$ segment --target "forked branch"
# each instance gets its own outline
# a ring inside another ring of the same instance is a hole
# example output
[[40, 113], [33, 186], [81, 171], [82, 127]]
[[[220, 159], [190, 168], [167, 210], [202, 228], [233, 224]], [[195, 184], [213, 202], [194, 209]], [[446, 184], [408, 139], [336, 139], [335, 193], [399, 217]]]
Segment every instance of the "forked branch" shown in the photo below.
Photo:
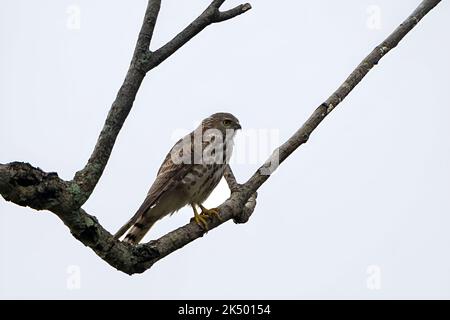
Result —
[[[208, 25], [230, 19], [245, 12], [252, 7], [247, 3], [226, 11], [218, 10], [225, 0], [214, 0], [200, 16], [170, 41], [159, 49], [153, 52], [149, 49], [161, 2], [157, 0], [149, 0], [147, 8], [130, 67], [123, 84], [111, 108], [92, 154], [86, 166], [76, 174], [72, 181], [64, 181], [55, 173], [47, 173], [26, 163], [18, 163], [0, 164], [0, 194], [7, 200], [22, 206], [28, 206], [37, 210], [48, 210], [56, 214], [69, 228], [74, 237], [95, 251], [97, 255], [117, 269], [129, 274], [140, 273], [150, 268], [155, 262], [196, 239], [203, 236], [204, 230], [193, 222], [177, 229], [150, 243], [133, 246], [115, 240], [111, 234], [103, 228], [96, 218], [86, 213], [81, 207], [91, 194], [100, 178], [107, 163], [118, 135], [131, 108], [141, 83], [147, 72], [161, 63]], [[231, 197], [219, 206], [221, 218], [210, 222], [209, 226], [210, 230], [231, 219], [238, 223], [246, 222], [255, 209], [257, 191], [279, 165], [302, 144], [308, 141], [310, 135], [330, 112], [346, 97], [378, 62], [405, 37], [424, 16], [438, 4], [441, 0], [424, 0], [414, 12], [384, 41], [373, 50], [357, 67], [337, 90], [313, 112], [311, 116], [293, 136], [276, 150], [273, 154], [245, 184], [238, 184], [231, 170], [227, 168], [225, 176], [231, 190]]]

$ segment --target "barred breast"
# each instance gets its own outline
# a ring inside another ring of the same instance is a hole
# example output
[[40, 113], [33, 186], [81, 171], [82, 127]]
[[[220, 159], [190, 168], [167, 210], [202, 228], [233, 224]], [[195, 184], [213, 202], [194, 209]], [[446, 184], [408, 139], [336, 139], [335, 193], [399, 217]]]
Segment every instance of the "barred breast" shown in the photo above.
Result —
[[219, 158], [217, 162], [211, 163], [194, 164], [191, 170], [181, 181], [188, 198], [189, 198], [191, 203], [200, 204], [204, 202], [219, 183], [223, 176], [226, 164], [229, 162], [233, 146], [232, 140], [233, 136], [229, 136], [224, 143], [217, 144], [217, 150], [223, 149], [221, 155], [217, 154]]
[[185, 191], [188, 195], [190, 202], [200, 204], [204, 202], [208, 197], [220, 181], [224, 173], [225, 164], [197, 164], [193, 166], [192, 171], [187, 174], [182, 180], [182, 183], [184, 186]]

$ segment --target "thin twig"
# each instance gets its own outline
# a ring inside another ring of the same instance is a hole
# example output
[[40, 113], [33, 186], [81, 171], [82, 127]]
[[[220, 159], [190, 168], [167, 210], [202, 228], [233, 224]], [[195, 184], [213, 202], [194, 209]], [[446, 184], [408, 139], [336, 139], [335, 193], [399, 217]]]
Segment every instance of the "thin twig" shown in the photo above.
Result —
[[234, 174], [230, 166], [228, 164], [225, 168], [224, 175], [224, 177], [227, 183], [229, 188], [232, 193], [235, 192], [239, 191], [240, 187], [239, 183], [238, 183]]

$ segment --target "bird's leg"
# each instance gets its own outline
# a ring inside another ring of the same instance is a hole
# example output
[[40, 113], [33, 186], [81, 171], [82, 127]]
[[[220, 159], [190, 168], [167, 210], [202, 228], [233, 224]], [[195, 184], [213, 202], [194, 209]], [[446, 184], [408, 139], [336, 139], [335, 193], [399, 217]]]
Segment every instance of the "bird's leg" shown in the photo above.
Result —
[[191, 221], [193, 220], [200, 226], [206, 230], [208, 230], [208, 224], [205, 218], [200, 214], [199, 214], [195, 205], [195, 204], [192, 203], [191, 206], [192, 207], [194, 212], [194, 216], [191, 220]]
[[213, 216], [217, 218], [221, 221], [222, 221], [222, 219], [219, 214], [219, 209], [217, 208], [206, 209], [203, 205], [199, 204], [200, 209], [202, 210], [201, 215], [209, 217], [211, 217]]

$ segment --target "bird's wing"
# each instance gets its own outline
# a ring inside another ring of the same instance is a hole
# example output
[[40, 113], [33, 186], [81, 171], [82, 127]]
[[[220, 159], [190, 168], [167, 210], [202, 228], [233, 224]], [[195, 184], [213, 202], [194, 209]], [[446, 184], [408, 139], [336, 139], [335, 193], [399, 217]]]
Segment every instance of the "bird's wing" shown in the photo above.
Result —
[[176, 147], [179, 151], [182, 157], [183, 148], [178, 148], [184, 139], [180, 139], [168, 153], [159, 170], [157, 176], [148, 193], [144, 201], [135, 214], [129, 221], [118, 230], [114, 236], [115, 240], [119, 238], [138, 220], [140, 216], [144, 214], [156, 203], [163, 193], [175, 187], [184, 177], [190, 170], [193, 164], [189, 163], [174, 163], [172, 159], [172, 153]]

